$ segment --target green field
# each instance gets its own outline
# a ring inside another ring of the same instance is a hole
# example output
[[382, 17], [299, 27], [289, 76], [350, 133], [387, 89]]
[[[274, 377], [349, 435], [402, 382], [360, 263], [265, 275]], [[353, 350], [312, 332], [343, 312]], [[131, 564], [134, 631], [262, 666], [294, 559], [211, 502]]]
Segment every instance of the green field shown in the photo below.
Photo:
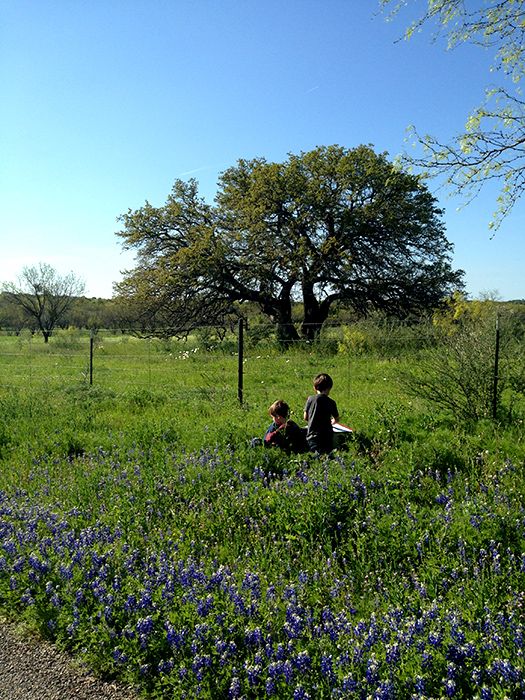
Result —
[[[238, 399], [238, 357], [235, 335], [222, 340], [194, 337], [185, 342], [150, 340], [107, 334], [95, 336], [91, 385], [88, 335], [68, 331], [54, 335], [46, 346], [38, 336], [0, 336], [0, 607], [87, 661], [99, 674], [133, 683], [146, 697], [157, 698], [520, 698], [525, 697], [524, 638], [525, 574], [525, 460], [523, 395], [518, 391], [505, 391], [498, 420], [467, 421], [416, 396], [401, 379], [407, 370], [423, 364], [426, 351], [352, 352], [334, 332], [325, 342], [282, 352], [269, 342], [244, 348], [242, 405]], [[266, 409], [277, 397], [287, 400], [299, 424], [314, 374], [330, 372], [342, 420], [354, 428], [353, 439], [330, 459], [288, 455], [250, 445], [251, 437], [262, 436], [270, 420]]]

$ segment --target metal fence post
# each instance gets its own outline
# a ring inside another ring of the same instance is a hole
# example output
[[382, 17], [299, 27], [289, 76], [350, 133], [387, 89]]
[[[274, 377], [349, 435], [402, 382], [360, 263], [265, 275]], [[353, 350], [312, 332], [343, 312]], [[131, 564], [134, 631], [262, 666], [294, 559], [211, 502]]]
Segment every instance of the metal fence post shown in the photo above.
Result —
[[500, 334], [499, 321], [499, 313], [496, 317], [495, 350], [494, 363], [493, 390], [493, 399], [492, 416], [495, 420], [497, 416], [498, 392], [498, 385], [499, 363]]
[[94, 336], [93, 331], [91, 331], [90, 338], [90, 344], [89, 367], [89, 383], [91, 387], [93, 383], [93, 367], [94, 345]]
[[244, 346], [243, 337], [243, 319], [239, 319], [238, 326], [238, 399], [241, 406], [243, 402], [243, 344]]

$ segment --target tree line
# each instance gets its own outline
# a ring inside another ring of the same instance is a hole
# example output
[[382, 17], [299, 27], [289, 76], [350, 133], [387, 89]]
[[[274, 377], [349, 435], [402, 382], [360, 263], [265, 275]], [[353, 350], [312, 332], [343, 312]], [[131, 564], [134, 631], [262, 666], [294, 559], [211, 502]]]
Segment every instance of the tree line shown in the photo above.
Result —
[[52, 329], [46, 328], [43, 332], [39, 325], [38, 320], [27, 313], [3, 291], [0, 295], [0, 331], [10, 331], [18, 333], [25, 329], [38, 333], [47, 338], [57, 329], [62, 329], [72, 327], [82, 329], [118, 329], [127, 327], [125, 316], [122, 312], [116, 300], [99, 298], [75, 297], [71, 299], [71, 304], [63, 314], [57, 320]]

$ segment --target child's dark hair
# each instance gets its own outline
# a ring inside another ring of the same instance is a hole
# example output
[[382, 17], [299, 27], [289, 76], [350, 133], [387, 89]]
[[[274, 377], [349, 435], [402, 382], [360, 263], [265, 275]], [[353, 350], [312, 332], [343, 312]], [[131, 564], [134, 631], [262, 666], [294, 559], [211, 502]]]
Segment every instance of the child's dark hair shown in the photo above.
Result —
[[333, 386], [333, 381], [330, 375], [323, 373], [319, 373], [314, 379], [313, 385], [315, 390], [321, 392], [326, 390], [330, 390]]
[[277, 400], [270, 406], [269, 410], [269, 414], [272, 416], [276, 415], [283, 418], [287, 418], [289, 414], [289, 406], [285, 401], [281, 400]]

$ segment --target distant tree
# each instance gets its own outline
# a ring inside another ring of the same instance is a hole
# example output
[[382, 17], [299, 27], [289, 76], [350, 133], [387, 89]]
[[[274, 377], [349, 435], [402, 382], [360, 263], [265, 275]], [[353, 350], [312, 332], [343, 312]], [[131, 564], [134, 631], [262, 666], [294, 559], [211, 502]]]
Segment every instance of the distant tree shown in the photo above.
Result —
[[29, 328], [30, 330], [34, 330], [34, 324], [28, 321], [28, 319], [20, 306], [14, 303], [9, 299], [7, 294], [0, 292], [0, 329], [5, 330], [14, 331], [17, 335], [23, 328]]
[[[412, 22], [406, 32], [407, 38], [425, 24], [438, 23], [438, 34], [446, 34], [449, 47], [470, 43], [494, 50], [494, 62], [492, 75], [501, 75], [506, 83], [493, 87], [487, 86], [484, 102], [468, 117], [464, 132], [459, 134], [449, 143], [442, 143], [438, 138], [428, 135], [423, 136], [412, 126], [413, 133], [424, 150], [421, 158], [405, 154], [405, 161], [421, 168], [426, 175], [444, 175], [453, 193], [464, 197], [467, 202], [476, 196], [486, 183], [497, 180], [501, 185], [497, 207], [489, 227], [496, 229], [525, 192], [525, 105], [518, 85], [525, 73], [525, 0], [469, 0], [428, 0], [425, 12]], [[380, 0], [382, 6], [392, 8], [392, 14], [396, 14], [408, 4], [405, 0]]]
[[29, 320], [34, 323], [43, 336], [46, 344], [53, 330], [70, 308], [75, 298], [83, 294], [84, 284], [73, 272], [61, 277], [53, 267], [45, 263], [39, 263], [38, 265], [24, 267], [16, 283], [5, 283], [4, 292], [8, 300], [22, 309]]
[[436, 202], [418, 177], [396, 170], [386, 157], [363, 145], [350, 151], [336, 145], [290, 156], [284, 163], [269, 163], [265, 159], [241, 160], [221, 175], [214, 207], [198, 197], [197, 183], [177, 180], [165, 205], [159, 208], [149, 205], [121, 216], [124, 247], [137, 249], [137, 267], [126, 274], [116, 291], [132, 302], [145, 322], [185, 330], [193, 324], [217, 323], [240, 302], [253, 302], [276, 324], [280, 340], [291, 341], [300, 338], [291, 316], [295, 300], [302, 303], [301, 337], [311, 339], [317, 335], [335, 303], [345, 304], [364, 313], [376, 307], [401, 316], [435, 306], [449, 293], [462, 286], [462, 272], [452, 270], [450, 263], [451, 246], [445, 236]]
[[123, 328], [118, 313], [118, 303], [112, 299], [79, 297], [75, 299], [65, 318], [64, 319], [68, 324], [78, 328], [85, 328], [93, 330]]

